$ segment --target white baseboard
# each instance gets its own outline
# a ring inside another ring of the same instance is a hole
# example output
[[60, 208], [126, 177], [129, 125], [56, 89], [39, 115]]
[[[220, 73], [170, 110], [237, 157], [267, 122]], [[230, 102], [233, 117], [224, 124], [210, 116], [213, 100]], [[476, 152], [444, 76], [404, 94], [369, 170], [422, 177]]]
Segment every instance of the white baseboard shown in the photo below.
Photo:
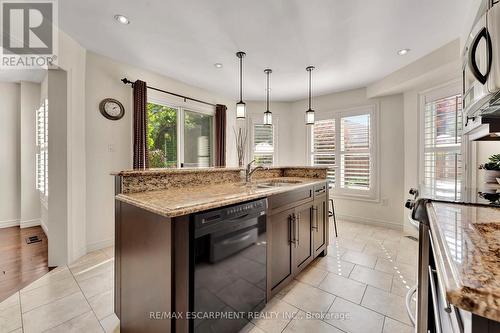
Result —
[[9, 227], [18, 226], [20, 225], [20, 220], [18, 219], [14, 219], [16, 220], [8, 220], [0, 221], [0, 228], [5, 228]]
[[390, 221], [381, 220], [363, 217], [359, 217], [355, 216], [347, 215], [336, 214], [337, 224], [340, 220], [344, 220], [350, 222], [365, 224], [375, 226], [383, 227], [400, 231], [403, 231], [403, 224], [401, 223], [397, 223]]
[[45, 221], [41, 220], [41, 224], [40, 224], [44, 232], [48, 239], [49, 236], [48, 231], [48, 226], [43, 222]]
[[112, 239], [110, 239], [96, 242], [87, 244], [87, 253], [90, 252], [102, 249], [114, 245], [114, 238]]
[[39, 226], [41, 225], [40, 218], [36, 218], [38, 219], [24, 220], [26, 221], [20, 221], [20, 227], [22, 228], [26, 228], [35, 226]]

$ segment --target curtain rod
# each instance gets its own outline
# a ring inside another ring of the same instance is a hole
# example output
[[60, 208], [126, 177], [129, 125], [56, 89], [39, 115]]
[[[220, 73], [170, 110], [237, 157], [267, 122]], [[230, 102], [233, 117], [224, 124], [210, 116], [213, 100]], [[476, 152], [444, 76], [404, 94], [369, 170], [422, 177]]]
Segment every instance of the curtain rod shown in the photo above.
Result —
[[[216, 104], [211, 103], [196, 99], [192, 98], [182, 95], [164, 90], [157, 88], [149, 86], [147, 86], [147, 88], [153, 90], [168, 94], [181, 98], [189, 100], [200, 103], [216, 107]], [[126, 78], [121, 79], [121, 81], [125, 84], [131, 84], [132, 88], [134, 83]]]

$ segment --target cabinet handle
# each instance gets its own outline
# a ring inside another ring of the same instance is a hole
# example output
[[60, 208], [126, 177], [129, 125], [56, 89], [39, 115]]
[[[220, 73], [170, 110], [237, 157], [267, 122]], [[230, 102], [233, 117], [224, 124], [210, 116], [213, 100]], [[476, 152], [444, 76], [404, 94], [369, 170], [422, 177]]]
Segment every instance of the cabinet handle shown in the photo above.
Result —
[[289, 237], [289, 243], [291, 244], [295, 244], [294, 240], [294, 236], [292, 235], [292, 231], [294, 234], [294, 227], [293, 222], [294, 218], [293, 215], [289, 215], [288, 218], [288, 223], [289, 233], [288, 231]]
[[317, 231], [318, 233], [318, 210], [317, 206], [313, 206], [312, 208], [313, 212], [313, 223], [311, 228]]
[[295, 224], [296, 222], [296, 228], [297, 232], [296, 233], [296, 237], [295, 241], [296, 243], [296, 247], [300, 246], [299, 245], [300, 231], [300, 213], [299, 213], [296, 218]]

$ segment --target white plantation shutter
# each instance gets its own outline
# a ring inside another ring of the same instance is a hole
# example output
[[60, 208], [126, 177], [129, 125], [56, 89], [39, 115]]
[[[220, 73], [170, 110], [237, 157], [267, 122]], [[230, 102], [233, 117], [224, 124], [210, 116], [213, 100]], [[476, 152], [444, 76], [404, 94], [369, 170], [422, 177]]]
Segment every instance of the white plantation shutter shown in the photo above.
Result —
[[335, 129], [335, 119], [327, 119], [323, 120], [315, 121], [312, 131], [312, 140], [311, 159], [312, 165], [323, 166], [329, 167], [327, 176], [332, 186], [335, 184], [335, 148], [336, 150], [335, 142], [336, 138]]
[[36, 144], [37, 148], [36, 159], [36, 187], [44, 197], [48, 196], [48, 102], [49, 101], [45, 100], [40, 107], [36, 112]]
[[362, 115], [351, 116], [341, 118], [341, 178], [340, 187], [343, 188], [363, 190], [370, 190], [370, 114], [364, 114]]
[[311, 165], [328, 166], [328, 178], [336, 195], [360, 196], [366, 198], [372, 198], [377, 195], [375, 183], [373, 178], [376, 152], [374, 143], [375, 137], [373, 130], [375, 107], [368, 106], [330, 114], [322, 114], [330, 118], [316, 120], [311, 129], [310, 161]]
[[423, 182], [432, 192], [435, 197], [456, 200], [461, 199], [462, 171], [462, 158], [461, 149], [462, 121], [461, 117], [462, 103], [460, 94], [448, 97], [426, 102], [424, 111], [423, 142], [424, 149], [423, 166]]
[[253, 143], [253, 157], [258, 165], [267, 166], [273, 165], [274, 161], [275, 144], [274, 143], [274, 125], [254, 124]]

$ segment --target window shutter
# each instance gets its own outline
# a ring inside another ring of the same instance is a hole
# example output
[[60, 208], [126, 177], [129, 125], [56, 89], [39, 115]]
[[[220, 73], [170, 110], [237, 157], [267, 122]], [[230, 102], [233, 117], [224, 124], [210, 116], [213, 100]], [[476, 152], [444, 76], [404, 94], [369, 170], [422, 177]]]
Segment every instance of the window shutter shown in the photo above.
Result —
[[312, 130], [312, 165], [325, 166], [329, 167], [327, 177], [332, 185], [335, 183], [335, 151], [336, 147], [335, 140], [335, 119], [329, 119], [325, 120], [315, 121]]
[[253, 146], [254, 154], [254, 158], [257, 164], [265, 166], [269, 166], [273, 165], [274, 161], [274, 126], [265, 125], [261, 124], [254, 124], [254, 140]]
[[425, 103], [424, 118], [424, 151], [423, 180], [425, 185], [428, 186], [436, 197], [457, 200], [461, 198], [462, 163], [461, 146], [462, 124], [461, 115], [462, 103], [460, 94], [448, 97], [439, 99]]
[[345, 117], [341, 118], [341, 188], [364, 190], [370, 190], [370, 148], [371, 144], [370, 139], [370, 114], [361, 115]]
[[45, 100], [40, 107], [36, 112], [36, 143], [37, 147], [36, 160], [36, 187], [43, 195], [48, 196], [48, 102], [49, 101]]

